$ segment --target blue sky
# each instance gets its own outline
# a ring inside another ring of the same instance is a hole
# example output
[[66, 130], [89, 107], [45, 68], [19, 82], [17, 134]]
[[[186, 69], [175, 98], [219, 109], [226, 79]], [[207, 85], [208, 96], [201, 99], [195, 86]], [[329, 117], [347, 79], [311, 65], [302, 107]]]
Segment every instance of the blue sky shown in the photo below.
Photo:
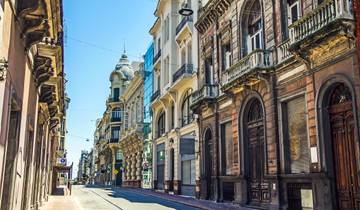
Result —
[[[66, 85], [68, 94], [71, 99], [70, 107], [67, 113], [67, 128], [68, 132], [66, 146], [68, 153], [68, 163], [74, 162], [74, 176], [77, 170], [77, 166], [81, 150], [89, 150], [93, 144], [93, 135], [95, 127], [95, 120], [101, 117], [105, 109], [105, 101], [109, 94], [109, 75], [114, 68], [123, 51], [125, 41], [126, 49], [130, 60], [139, 60], [140, 56], [144, 54], [151, 41], [151, 37], [148, 32], [155, 20], [153, 15], [157, 2], [156, 0], [64, 0], [65, 46], [65, 67], [66, 77], [68, 81]], [[85, 141], [87, 137], [91, 140], [89, 142]]]

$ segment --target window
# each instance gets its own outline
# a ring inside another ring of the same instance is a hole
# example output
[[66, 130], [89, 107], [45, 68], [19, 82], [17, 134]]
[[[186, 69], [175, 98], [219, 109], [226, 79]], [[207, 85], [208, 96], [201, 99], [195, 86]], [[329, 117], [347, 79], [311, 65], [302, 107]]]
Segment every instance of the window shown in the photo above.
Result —
[[116, 141], [119, 140], [120, 136], [120, 127], [113, 127], [111, 130], [111, 140], [112, 142], [116, 140]]
[[184, 126], [190, 124], [193, 120], [193, 114], [191, 108], [190, 110], [191, 100], [190, 102], [191, 96], [191, 90], [189, 90], [186, 94], [184, 98], [184, 100], [182, 106], [182, 126]]
[[284, 117], [284, 139], [286, 167], [286, 171], [292, 173], [308, 173], [310, 169], [310, 152], [307, 131], [306, 105], [304, 96], [294, 99], [287, 102], [282, 105]]
[[230, 43], [228, 43], [222, 46], [222, 69], [223, 71], [229, 68], [230, 68], [231, 64], [231, 54]]
[[288, 0], [288, 25], [290, 25], [297, 21], [300, 17], [300, 5], [298, 0]]
[[121, 110], [120, 108], [116, 108], [112, 110], [112, 112], [111, 117], [112, 121], [121, 121]]
[[160, 136], [165, 133], [165, 114], [164, 112], [160, 114], [157, 125], [158, 129], [158, 137], [162, 137]]
[[188, 64], [192, 64], [192, 44], [191, 41], [188, 45], [187, 52], [188, 50], [188, 58], [187, 62]]
[[169, 78], [170, 66], [170, 62], [169, 57], [166, 57], [164, 64], [164, 85], [167, 85], [169, 82]]
[[120, 90], [119, 88], [118, 88], [114, 88], [113, 91], [113, 101], [117, 102], [118, 100], [119, 102]]
[[244, 13], [243, 21], [242, 26], [245, 30], [243, 30], [243, 47], [244, 45], [243, 52], [243, 56], [245, 56], [253, 51], [257, 49], [262, 49], [263, 47], [263, 34], [262, 30], [263, 24], [262, 16], [261, 7], [259, 0], [256, 0], [256, 1], [250, 4], [250, 3], [245, 6], [247, 6], [246, 10], [252, 12], [250, 13]]
[[[181, 169], [182, 175], [182, 184], [185, 185], [195, 185], [196, 183], [195, 166], [195, 159], [189, 159], [191, 160], [186, 160], [182, 161], [182, 171]], [[193, 155], [188, 155], [191, 156], [195, 156]]]
[[209, 84], [207, 85], [213, 84], [213, 61], [212, 57], [209, 57], [205, 59], [205, 84]]
[[174, 127], [175, 119], [175, 109], [173, 101], [171, 104], [171, 128], [172, 130], [175, 126]]
[[170, 23], [169, 16], [167, 16], [164, 23], [165, 27], [165, 41], [168, 41], [170, 36]]
[[123, 156], [122, 158], [122, 153], [120, 149], [116, 150], [116, 160], [122, 160]]
[[232, 122], [228, 122], [221, 125], [221, 146], [222, 168], [221, 166], [223, 175], [233, 175], [232, 168], [234, 160], [233, 157], [233, 144], [234, 144], [232, 136]]

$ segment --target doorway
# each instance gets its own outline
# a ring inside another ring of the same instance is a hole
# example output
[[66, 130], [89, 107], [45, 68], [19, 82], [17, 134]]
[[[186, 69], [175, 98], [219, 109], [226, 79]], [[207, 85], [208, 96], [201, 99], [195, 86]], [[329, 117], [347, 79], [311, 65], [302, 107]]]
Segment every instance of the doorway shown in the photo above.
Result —
[[352, 97], [350, 90], [342, 83], [338, 83], [333, 89], [330, 94], [328, 111], [329, 115], [331, 134], [333, 161], [338, 209], [342, 209], [351, 210], [360, 209], [360, 203], [358, 199], [360, 196], [360, 180], [357, 172], [359, 171], [356, 163], [355, 124], [353, 108]]

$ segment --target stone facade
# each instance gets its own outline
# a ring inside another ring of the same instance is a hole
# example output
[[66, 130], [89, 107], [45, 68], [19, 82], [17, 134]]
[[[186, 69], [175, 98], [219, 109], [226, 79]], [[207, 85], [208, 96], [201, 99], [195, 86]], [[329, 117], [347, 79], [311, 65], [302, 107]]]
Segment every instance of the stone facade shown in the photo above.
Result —
[[[199, 116], [199, 134], [201, 161], [200, 198], [219, 201], [230, 200], [245, 206], [270, 209], [300, 209], [304, 207], [316, 209], [358, 208], [355, 197], [342, 197], [340, 181], [333, 181], [332, 176], [342, 179], [349, 176], [355, 177], [348, 182], [358, 181], [358, 175], [353, 171], [344, 171], [328, 160], [344, 161], [337, 159], [350, 151], [352, 160], [359, 159], [358, 97], [359, 69], [354, 39], [355, 35], [351, 1], [325, 1], [320, 5], [306, 0], [300, 1], [210, 0], [201, 9], [196, 26], [200, 33], [198, 84], [200, 89], [193, 94], [192, 108]], [[350, 132], [349, 136], [337, 136], [336, 131], [340, 116], [350, 120], [347, 128]], [[338, 138], [348, 141], [351, 149], [343, 151], [338, 146]], [[341, 115], [345, 112], [350, 114]]]
[[121, 186], [128, 187], [133, 187], [140, 188], [142, 179], [143, 148], [144, 144], [144, 135], [143, 137], [144, 127], [143, 120], [144, 118], [143, 113], [144, 107], [143, 103], [144, 93], [144, 69], [143, 64], [140, 64], [138, 69], [135, 72], [135, 76], [131, 81], [121, 97], [121, 100], [125, 106], [126, 120], [124, 127], [121, 134], [121, 138], [119, 144], [121, 150], [123, 154], [124, 172], [123, 185]]
[[55, 189], [58, 176], [58, 169], [62, 166], [58, 160], [59, 157], [64, 157], [65, 131], [65, 117], [68, 100], [65, 94], [63, 62], [63, 41], [62, 0], [51, 1], [37, 0], [18, 0], [16, 1], [1, 1], [0, 8], [0, 97], [0, 184], [1, 198], [0, 203], [1, 209], [39, 209], [43, 202], [47, 200], [48, 196]]

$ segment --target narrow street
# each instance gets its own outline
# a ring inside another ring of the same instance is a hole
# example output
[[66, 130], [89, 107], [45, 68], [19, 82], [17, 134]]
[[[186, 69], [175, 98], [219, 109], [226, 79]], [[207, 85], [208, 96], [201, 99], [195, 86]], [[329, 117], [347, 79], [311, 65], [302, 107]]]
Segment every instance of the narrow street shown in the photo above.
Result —
[[[49, 200], [41, 210], [60, 210], [64, 209], [68, 210], [76, 208], [80, 210], [137, 210], [141, 209], [152, 210], [150, 209], [157, 210], [173, 209], [184, 210], [194, 210], [198, 208], [195, 208], [155, 197], [141, 194], [138, 194], [127, 190], [117, 189], [114, 191], [109, 188], [92, 187], [78, 186], [73, 186], [72, 196], [63, 197], [55, 196], [51, 196]], [[67, 206], [72, 204], [72, 206]]]

